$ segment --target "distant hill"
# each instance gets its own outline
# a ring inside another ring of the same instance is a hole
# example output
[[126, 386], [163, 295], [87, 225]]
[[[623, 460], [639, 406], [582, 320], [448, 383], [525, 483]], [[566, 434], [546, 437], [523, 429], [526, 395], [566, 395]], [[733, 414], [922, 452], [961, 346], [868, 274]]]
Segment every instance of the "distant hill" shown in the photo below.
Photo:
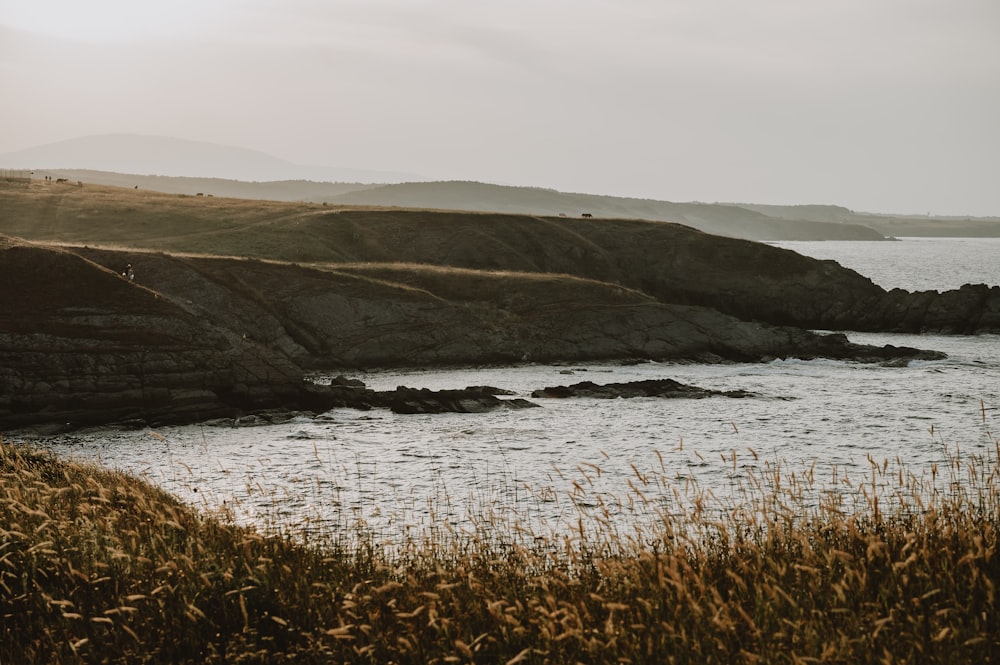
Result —
[[967, 218], [859, 213], [837, 205], [801, 205], [787, 206], [749, 203], [685, 203], [559, 191], [527, 186], [506, 186], [470, 181], [427, 182], [411, 174], [296, 165], [258, 151], [162, 137], [119, 134], [87, 137], [0, 155], [0, 168], [34, 169], [36, 179], [45, 176], [92, 184], [131, 188], [168, 193], [264, 200], [578, 217], [585, 214], [601, 218], [624, 218], [677, 222], [712, 234], [762, 241], [813, 240], [873, 240], [910, 236], [1000, 237], [1000, 218]]
[[147, 175], [202, 177], [252, 181], [309, 180], [332, 182], [396, 182], [423, 179], [417, 174], [295, 164], [259, 151], [211, 143], [156, 136], [128, 134], [112, 134], [76, 138], [0, 155], [0, 167], [38, 169], [83, 169]]
[[813, 204], [801, 205], [777, 205], [732, 203], [729, 205], [735, 205], [773, 217], [792, 220], [835, 222], [853, 222], [856, 218], [856, 212], [842, 206]]
[[714, 234], [756, 240], [880, 240], [884, 235], [856, 224], [773, 216], [738, 205], [672, 202], [565, 192], [541, 188], [504, 186], [470, 181], [410, 182], [386, 185], [371, 183], [319, 182], [309, 180], [247, 181], [218, 178], [142, 175], [86, 169], [36, 169], [35, 178], [64, 178], [70, 181], [175, 194], [216, 196], [256, 200], [287, 201], [486, 212], [499, 212], [573, 217], [588, 214], [597, 217], [627, 218], [677, 222]]
[[852, 211], [844, 207], [831, 205], [807, 205], [785, 206], [753, 204], [737, 204], [743, 207], [773, 217], [792, 220], [829, 221], [864, 225], [888, 237], [1000, 237], [1000, 217], [974, 217], [878, 214]]
[[217, 178], [140, 175], [84, 169], [37, 169], [35, 180], [48, 176], [91, 185], [103, 185], [172, 194], [199, 195], [255, 200], [510, 213], [575, 217], [587, 213], [600, 218], [614, 217], [677, 222], [714, 234], [763, 241], [800, 240], [879, 240], [887, 237], [932, 236], [1000, 237], [1000, 218], [965, 218], [879, 215], [870, 213], [857, 213], [841, 206], [825, 205], [786, 206], [736, 203], [685, 203], [563, 192], [543, 188], [503, 186], [469, 181], [413, 182], [385, 185], [374, 183], [319, 182], [306, 180], [246, 181]]
[[254, 200], [317, 202], [343, 193], [381, 186], [377, 184], [331, 182], [321, 182], [306, 180], [287, 180], [255, 182], [217, 178], [139, 175], [82, 169], [41, 169], [34, 171], [36, 180], [47, 175], [53, 178], [65, 178], [72, 182], [83, 182], [89, 184], [128, 188], [171, 194], [195, 195], [200, 193], [206, 195]]
[[502, 186], [476, 182], [450, 181], [398, 183], [354, 190], [321, 199], [329, 203], [375, 205], [575, 217], [587, 213], [597, 217], [628, 218], [676, 222], [713, 234], [762, 241], [789, 240], [874, 240], [911, 236], [958, 237], [1000, 237], [1000, 218], [944, 217], [881, 214], [858, 212], [837, 205], [776, 205], [729, 203], [676, 202], [564, 192], [539, 188]]
[[393, 184], [353, 191], [322, 199], [328, 203], [494, 212], [575, 217], [583, 215], [606, 218], [626, 218], [676, 222], [713, 234], [753, 240], [883, 240], [883, 234], [858, 224], [810, 219], [783, 218], [769, 215], [739, 205], [699, 203], [680, 203], [643, 199], [561, 192], [549, 189], [505, 186], [462, 181]]
[[448, 182], [409, 182], [354, 190], [319, 200], [332, 203], [516, 213], [520, 214], [577, 216], [588, 213], [596, 217], [629, 218], [677, 222], [713, 234], [761, 241], [782, 240], [873, 240], [911, 236], [970, 237], [1000, 237], [1000, 218], [938, 217], [865, 213], [834, 205], [777, 205], [726, 203], [677, 202], [562, 192], [550, 189], [504, 186], [473, 182], [452, 181]]

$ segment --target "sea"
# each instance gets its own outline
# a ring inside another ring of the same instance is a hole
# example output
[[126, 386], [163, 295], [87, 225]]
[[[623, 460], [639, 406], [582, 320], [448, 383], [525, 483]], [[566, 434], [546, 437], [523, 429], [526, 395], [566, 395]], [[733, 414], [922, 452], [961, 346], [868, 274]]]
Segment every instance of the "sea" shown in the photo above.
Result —
[[[500, 528], [537, 537], [584, 530], [582, 515], [615, 530], [672, 510], [684, 511], [707, 495], [726, 507], [749, 486], [808, 481], [809, 486], [858, 488], [874, 475], [941, 479], [957, 455], [995, 459], [1000, 428], [1000, 335], [959, 336], [847, 333], [853, 341], [875, 345], [892, 344], [944, 351], [948, 359], [887, 365], [827, 360], [782, 360], [749, 364], [641, 363], [570, 363], [357, 372], [336, 371], [312, 377], [319, 382], [342, 373], [380, 391], [402, 386], [440, 390], [489, 385], [535, 403], [540, 408], [504, 409], [478, 414], [398, 415], [385, 410], [339, 409], [278, 424], [250, 426], [195, 425], [126, 431], [98, 429], [27, 441], [62, 456], [140, 475], [197, 507], [266, 529], [309, 535], [363, 528], [387, 541], [446, 530], [463, 532]], [[967, 283], [1000, 284], [1000, 238], [902, 238], [892, 242], [840, 241], [772, 243], [808, 256], [835, 260], [888, 289], [949, 290]], [[718, 391], [749, 391], [750, 397], [591, 399], [531, 398], [532, 390], [587, 381], [605, 383], [667, 378]]]

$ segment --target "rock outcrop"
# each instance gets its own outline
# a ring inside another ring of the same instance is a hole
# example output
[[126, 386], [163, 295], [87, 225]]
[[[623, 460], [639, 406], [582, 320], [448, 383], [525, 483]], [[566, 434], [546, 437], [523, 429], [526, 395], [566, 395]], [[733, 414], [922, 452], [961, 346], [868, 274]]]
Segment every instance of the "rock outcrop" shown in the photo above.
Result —
[[[540, 275], [536, 273], [504, 273], [411, 266], [301, 266], [251, 260], [143, 255], [140, 271], [142, 283], [185, 308], [190, 313], [280, 352], [304, 368], [349, 368], [617, 359], [633, 358], [667, 360], [752, 361], [781, 357], [823, 357], [876, 361], [918, 352], [871, 348], [852, 344], [842, 334], [821, 335], [799, 328], [742, 320], [707, 307], [662, 303], [632, 288], [564, 275]], [[105, 265], [115, 265], [124, 259], [121, 253], [89, 249], [80, 252]]]
[[[387, 397], [350, 385], [315, 386], [303, 381], [303, 368], [338, 368], [633, 358], [748, 361], [780, 357], [829, 357], [871, 361], [934, 356], [911, 349], [876, 348], [852, 344], [842, 335], [820, 335], [801, 329], [742, 320], [705, 307], [664, 303], [634, 289], [566, 275], [495, 273], [435, 268], [307, 267], [264, 261], [146, 254], [139, 262], [133, 254], [91, 249], [57, 249], [0, 239], [0, 430], [46, 422], [71, 427], [119, 421], [190, 422], [271, 409], [325, 410], [337, 406], [386, 406], [407, 412], [440, 408], [470, 411], [518, 405], [478, 389], [477, 394], [433, 395], [407, 391]], [[136, 265], [136, 283], [125, 279], [118, 272], [128, 262]]]
[[[636, 290], [663, 304], [699, 306], [719, 311], [737, 318], [808, 329], [961, 334], [1000, 332], [1000, 287], [977, 286], [944, 293], [887, 292], [867, 278], [830, 260], [817, 260], [783, 248], [729, 237], [713, 236], [679, 224], [619, 219], [577, 219], [414, 210], [344, 210], [317, 214], [296, 220], [296, 231], [311, 240], [311, 245], [290, 247], [275, 236], [273, 259], [339, 263], [342, 270], [378, 276], [387, 264], [410, 264], [481, 271], [500, 271], [573, 276]], [[230, 241], [242, 249], [248, 241], [223, 234], [218, 242]]]
[[[374, 391], [360, 384], [347, 386], [335, 383], [310, 385], [306, 390], [310, 397], [300, 402], [301, 406], [308, 407], [306, 413], [318, 413], [337, 408], [349, 408], [365, 410], [376, 408], [384, 408], [400, 414], [482, 413], [500, 409], [513, 409], [536, 408], [540, 405], [518, 397], [499, 399], [497, 395], [507, 392], [485, 387], [468, 387], [463, 389], [430, 390], [400, 386], [390, 391]], [[218, 418], [206, 423], [215, 426], [245, 427], [283, 422], [294, 416], [303, 413], [286, 410], [270, 410], [237, 417]]]
[[[255, 228], [244, 237], [221, 231], [216, 240], [173, 240], [179, 250], [191, 244], [205, 250], [316, 264], [335, 262], [339, 271], [381, 280], [389, 266], [413, 265], [472, 271], [530, 273], [543, 276], [568, 275], [637, 291], [661, 304], [696, 306], [716, 310], [736, 318], [807, 329], [960, 334], [1000, 332], [1000, 287], [972, 286], [944, 293], [887, 292], [869, 279], [832, 261], [817, 260], [780, 247], [733, 238], [710, 235], [678, 224], [635, 220], [577, 219], [414, 210], [342, 210], [295, 217], [293, 230], [284, 223]], [[411, 270], [412, 286], [436, 292], [444, 279], [427, 285], [426, 275]], [[389, 279], [400, 279], [404, 272], [393, 267]]]
[[516, 409], [537, 407], [538, 405], [522, 399], [500, 399], [491, 392], [481, 389], [470, 388], [455, 390], [444, 390], [432, 391], [428, 389], [418, 389], [399, 387], [395, 391], [379, 393], [380, 398], [387, 407], [396, 413], [407, 414], [430, 413], [482, 413], [502, 408]]
[[651, 379], [624, 383], [595, 384], [589, 381], [581, 382], [567, 386], [553, 386], [533, 391], [531, 396], [535, 398], [560, 398], [581, 397], [607, 399], [646, 397], [699, 399], [714, 396], [721, 396], [735, 398], [751, 397], [755, 394], [743, 390], [719, 391], [681, 383], [671, 379]]
[[0, 293], [0, 430], [44, 423], [69, 428], [116, 421], [187, 422], [298, 403], [303, 384], [302, 370], [281, 354], [193, 317], [162, 297], [72, 253], [22, 244], [0, 238], [0, 272], [4, 286]]

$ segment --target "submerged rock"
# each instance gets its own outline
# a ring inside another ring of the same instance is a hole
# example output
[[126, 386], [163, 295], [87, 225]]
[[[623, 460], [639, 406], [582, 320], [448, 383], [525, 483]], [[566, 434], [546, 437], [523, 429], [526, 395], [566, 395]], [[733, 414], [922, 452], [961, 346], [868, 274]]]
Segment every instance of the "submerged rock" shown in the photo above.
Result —
[[734, 398], [740, 398], [756, 396], [755, 394], [744, 390], [720, 391], [684, 384], [671, 379], [655, 379], [621, 383], [614, 383], [599, 385], [589, 381], [582, 382], [567, 386], [555, 386], [533, 391], [531, 396], [537, 398], [557, 398], [584, 397], [605, 399], [647, 397], [676, 398], [703, 398], [713, 396], [722, 396]]
[[476, 389], [432, 391], [428, 389], [414, 389], [401, 386], [394, 391], [380, 393], [385, 405], [396, 413], [406, 414], [451, 412], [458, 413], [481, 413], [501, 408], [529, 408], [536, 405], [521, 399], [515, 400], [501, 400], [492, 393]]

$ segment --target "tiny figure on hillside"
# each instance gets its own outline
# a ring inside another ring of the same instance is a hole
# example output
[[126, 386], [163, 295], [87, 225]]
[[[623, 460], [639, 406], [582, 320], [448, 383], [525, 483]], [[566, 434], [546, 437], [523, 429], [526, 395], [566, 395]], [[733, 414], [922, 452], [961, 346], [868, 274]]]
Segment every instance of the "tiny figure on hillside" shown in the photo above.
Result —
[[125, 271], [123, 271], [122, 276], [127, 278], [130, 281], [134, 281], [134, 271], [132, 265], [129, 263], [126, 267]]

